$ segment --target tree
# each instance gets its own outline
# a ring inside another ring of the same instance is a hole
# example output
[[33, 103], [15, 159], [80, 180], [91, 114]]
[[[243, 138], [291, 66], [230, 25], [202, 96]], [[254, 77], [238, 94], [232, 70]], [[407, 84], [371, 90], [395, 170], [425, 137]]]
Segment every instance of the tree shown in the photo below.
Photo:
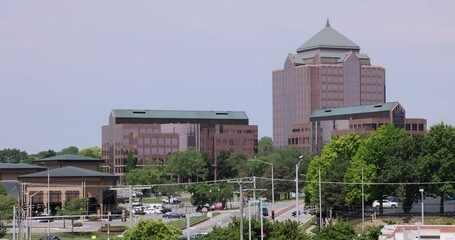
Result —
[[314, 230], [315, 234], [312, 239], [315, 240], [325, 240], [329, 239], [334, 240], [346, 240], [355, 239], [357, 235], [355, 232], [354, 228], [352, 225], [342, 221], [341, 221], [334, 224], [330, 224], [328, 225], [323, 228], [317, 228]]
[[[83, 215], [87, 214], [87, 200], [83, 198], [75, 198], [65, 203], [62, 208], [57, 208], [57, 215]], [[73, 232], [74, 219], [76, 218], [72, 217], [71, 216], [71, 221], [72, 227], [71, 232]]]
[[77, 147], [73, 146], [68, 146], [70, 147], [64, 148], [58, 153], [58, 155], [62, 155], [69, 154], [78, 155], [79, 153], [79, 149]]
[[[425, 187], [430, 188], [428, 192], [432, 192], [441, 198], [440, 203], [440, 213], [444, 213], [444, 193], [454, 194], [455, 190], [453, 184], [449, 183], [455, 179], [455, 127], [441, 123], [431, 127], [429, 133], [426, 135], [423, 155], [420, 160], [420, 169], [424, 177], [423, 181], [438, 183], [426, 186]], [[440, 185], [441, 181], [446, 183]]]
[[287, 220], [282, 222], [276, 221], [272, 226], [272, 228], [269, 234], [268, 239], [273, 240], [308, 240], [311, 238], [301, 229], [303, 228], [299, 228], [299, 224], [295, 221]]
[[0, 150], [0, 162], [2, 162], [7, 163], [5, 162], [16, 163], [26, 161], [28, 160], [28, 156], [27, 152], [23, 151], [20, 150], [15, 148], [11, 149], [7, 148], [9, 149], [6, 149]]
[[13, 213], [14, 213], [13, 209], [16, 205], [17, 204], [17, 200], [13, 197], [9, 195], [6, 194], [6, 191], [3, 185], [3, 184], [0, 183], [0, 238], [5, 236], [7, 233], [7, 227], [4, 221], [3, 220], [9, 221], [13, 219]]
[[126, 240], [165, 240], [163, 239], [170, 240], [176, 240], [180, 239], [181, 230], [175, 227], [165, 223], [160, 220], [158, 221], [140, 219], [131, 229], [125, 233], [124, 238]]
[[80, 150], [79, 153], [80, 155], [88, 157], [96, 158], [100, 158], [102, 157], [101, 148], [97, 146], [93, 146], [95, 147], [92, 147]]
[[[405, 184], [416, 181], [415, 168], [417, 164], [412, 157], [412, 144], [411, 139], [403, 129], [390, 125], [381, 126], [377, 131], [372, 132], [369, 137], [362, 142], [351, 164], [350, 168], [346, 171], [345, 182], [350, 183], [358, 183], [356, 184], [346, 184], [345, 187], [347, 194], [346, 201], [350, 204], [352, 203], [361, 204], [361, 179], [362, 167], [364, 174], [365, 200], [382, 199], [384, 195], [394, 193], [399, 187], [399, 185], [393, 185], [388, 183], [401, 183]], [[380, 204], [380, 214], [382, 214], [382, 200]], [[404, 208], [405, 211], [410, 210], [409, 205]], [[369, 183], [379, 183], [374, 185]]]
[[[234, 217], [227, 227], [223, 228], [214, 226], [213, 231], [199, 239], [203, 240], [225, 240], [240, 239], [240, 220], [236, 217]], [[261, 234], [260, 219], [253, 217], [251, 220], [251, 239], [260, 239]], [[267, 236], [263, 239], [268, 239], [267, 235], [272, 231], [272, 224], [266, 219], [264, 219], [263, 224], [264, 234]], [[249, 229], [248, 226], [248, 221], [244, 221], [243, 226], [245, 239], [247, 239]]]
[[272, 138], [268, 136], [263, 136], [258, 142], [258, 156], [264, 155], [268, 155], [272, 153], [273, 153], [273, 143]]
[[127, 173], [132, 170], [136, 168], [137, 160], [134, 156], [132, 151], [131, 149], [128, 153], [125, 165], [125, 173]]
[[[362, 140], [360, 136], [356, 134], [348, 134], [334, 139], [324, 147], [320, 156], [313, 159], [310, 163], [306, 177], [307, 183], [305, 189], [306, 194], [310, 203], [317, 203], [319, 200], [319, 169], [320, 167], [321, 177], [325, 182], [343, 182], [346, 171], [350, 166], [353, 156], [356, 154]], [[324, 184], [321, 189], [324, 205], [329, 206], [340, 206], [345, 205], [346, 194], [342, 185], [336, 184]]]
[[133, 169], [128, 172], [123, 176], [123, 180], [125, 184], [130, 185], [146, 185], [159, 184], [167, 182], [166, 177], [163, 171], [160, 171], [160, 169], [149, 167], [144, 167], [146, 168], [137, 169]]
[[190, 182], [192, 177], [196, 177], [198, 179], [205, 179], [208, 174], [208, 170], [206, 167], [206, 162], [201, 152], [194, 148], [191, 147], [184, 151], [179, 151], [175, 153], [170, 157], [168, 161], [167, 170], [171, 173], [176, 174], [179, 178], [187, 178]]
[[34, 155], [35, 158], [38, 159], [46, 158], [50, 157], [57, 156], [57, 153], [53, 150], [48, 150], [46, 151], [42, 151]]
[[226, 179], [238, 177], [247, 175], [247, 171], [246, 164], [247, 160], [249, 157], [245, 152], [241, 151], [237, 151], [230, 153], [226, 151], [222, 151], [218, 157], [217, 167], [218, 169], [218, 179]]

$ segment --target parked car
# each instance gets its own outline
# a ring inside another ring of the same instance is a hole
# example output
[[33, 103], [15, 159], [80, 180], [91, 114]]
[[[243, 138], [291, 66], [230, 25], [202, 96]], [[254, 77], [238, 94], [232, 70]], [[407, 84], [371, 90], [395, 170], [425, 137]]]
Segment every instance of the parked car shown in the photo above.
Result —
[[185, 218], [185, 214], [178, 213], [172, 212], [168, 212], [162, 215], [164, 219], [165, 218]]
[[223, 209], [221, 204], [216, 204], [211, 206], [210, 205], [210, 210], [213, 211], [222, 210]]
[[[391, 201], [387, 199], [384, 199], [382, 200], [383, 208], [397, 208], [398, 206], [398, 202], [396, 201]], [[377, 200], [375, 200], [372, 205], [374, 207], [372, 208], [376, 208], [380, 207], [380, 202]]]
[[444, 198], [445, 200], [450, 201], [455, 200], [455, 196], [447, 194], [444, 194]]
[[181, 202], [181, 199], [176, 197], [164, 197], [161, 199], [162, 203], [173, 204], [177, 204]]
[[204, 236], [208, 234], [208, 232], [195, 232], [190, 234], [190, 238], [191, 240], [196, 239], [200, 237]]

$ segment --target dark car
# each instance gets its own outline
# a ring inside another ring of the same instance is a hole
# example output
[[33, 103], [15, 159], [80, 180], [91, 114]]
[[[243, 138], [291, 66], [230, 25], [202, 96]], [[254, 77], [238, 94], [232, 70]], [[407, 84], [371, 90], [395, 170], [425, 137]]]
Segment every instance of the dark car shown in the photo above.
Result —
[[45, 213], [41, 214], [40, 214], [38, 219], [40, 223], [47, 222], [53, 222], [53, 218], [47, 217], [49, 216]]
[[60, 238], [56, 236], [45, 236], [41, 238], [39, 239], [41, 240], [60, 240]]
[[263, 207], [262, 210], [262, 215], [265, 216], [269, 216], [268, 209], [265, 207]]
[[455, 196], [447, 194], [445, 194], [444, 197], [444, 199], [450, 201], [455, 200]]
[[[296, 211], [293, 211], [292, 214], [293, 217], [296, 217]], [[303, 211], [299, 211], [299, 215], [303, 214], [304, 212]]]
[[172, 212], [168, 212], [162, 215], [164, 219], [165, 218], [185, 218], [185, 214], [183, 214]]

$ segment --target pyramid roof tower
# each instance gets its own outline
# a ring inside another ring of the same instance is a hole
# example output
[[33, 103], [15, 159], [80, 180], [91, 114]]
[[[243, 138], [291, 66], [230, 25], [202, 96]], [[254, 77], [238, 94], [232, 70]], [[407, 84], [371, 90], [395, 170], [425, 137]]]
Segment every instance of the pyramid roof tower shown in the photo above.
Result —
[[298, 53], [310, 50], [319, 49], [329, 49], [350, 50], [360, 50], [360, 47], [352, 41], [340, 33], [330, 26], [329, 20], [327, 18], [326, 26], [315, 35], [299, 47], [297, 50]]

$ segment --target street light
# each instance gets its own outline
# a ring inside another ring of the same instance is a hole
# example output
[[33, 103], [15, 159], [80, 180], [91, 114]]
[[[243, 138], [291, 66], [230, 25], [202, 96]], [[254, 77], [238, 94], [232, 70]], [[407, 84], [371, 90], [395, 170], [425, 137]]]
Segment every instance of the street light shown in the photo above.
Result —
[[40, 164], [45, 166], [47, 169], [47, 215], [49, 219], [48, 222], [48, 228], [47, 235], [49, 239], [50, 233], [50, 213], [51, 215], [50, 208], [50, 177], [49, 168], [45, 162], [41, 162]]
[[268, 162], [260, 160], [255, 158], [256, 159], [251, 159], [247, 161], [253, 162], [255, 161], [267, 164], [271, 166], [272, 184], [272, 220], [274, 220], [275, 207], [274, 190], [274, 168], [273, 163]]
[[422, 211], [421, 216], [421, 220], [422, 220], [421, 224], [424, 225], [424, 189], [422, 188], [418, 190], [421, 192], [421, 213]]
[[296, 165], [296, 210], [297, 222], [299, 225], [299, 207], [298, 190], [298, 180], [299, 182], [298, 178], [299, 174], [298, 173], [299, 166], [303, 159], [303, 155], [301, 155], [300, 157], [299, 155], [299, 160]]

